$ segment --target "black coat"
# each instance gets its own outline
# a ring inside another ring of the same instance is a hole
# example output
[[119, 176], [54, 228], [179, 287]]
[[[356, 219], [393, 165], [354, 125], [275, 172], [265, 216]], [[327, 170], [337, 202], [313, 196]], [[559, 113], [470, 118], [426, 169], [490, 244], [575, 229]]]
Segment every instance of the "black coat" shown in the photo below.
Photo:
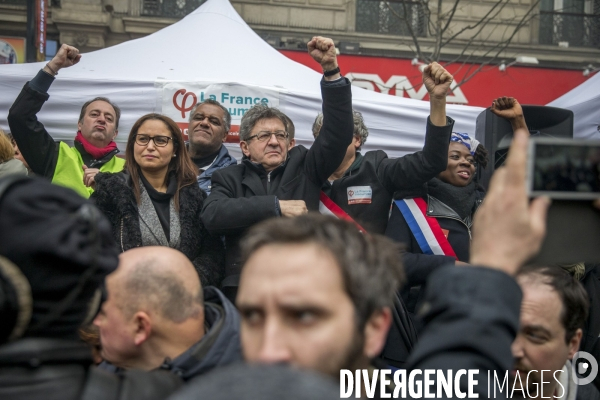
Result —
[[[353, 136], [353, 123], [350, 82], [345, 79], [339, 83], [322, 83], [324, 123], [320, 134], [309, 151], [304, 146], [296, 146], [289, 151], [286, 162], [271, 172], [269, 177], [261, 165], [257, 165], [246, 159], [239, 163], [214, 172], [212, 179], [212, 189], [202, 212], [202, 219], [207, 229], [214, 235], [224, 235], [226, 240], [226, 278], [222, 285], [225, 293], [231, 300], [235, 295], [235, 289], [238, 285], [240, 270], [239, 240], [251, 226], [268, 218], [280, 216], [278, 205], [278, 200], [304, 200], [309, 211], [318, 211], [321, 186], [340, 165]], [[231, 292], [227, 287], [233, 288]]]
[[[386, 232], [387, 236], [398, 242], [402, 243], [405, 247], [405, 253], [403, 253], [403, 261], [407, 279], [406, 286], [410, 287], [424, 284], [431, 272], [445, 265], [454, 264], [455, 258], [441, 255], [428, 255], [423, 253], [410, 228], [397, 206], [393, 205], [390, 218]], [[457, 220], [459, 215], [451, 215], [451, 209], [447, 207], [440, 209], [435, 206], [433, 214], [429, 211], [432, 207], [428, 207], [428, 215], [435, 217], [441, 228], [448, 231], [447, 239], [459, 260], [465, 262], [469, 261], [470, 252], [471, 230], [474, 213], [482, 202], [485, 194], [483, 188], [477, 187], [475, 205], [472, 214], [467, 222]], [[417, 191], [412, 195], [399, 197], [397, 193], [395, 198], [408, 198], [421, 197], [427, 200], [430, 206], [434, 200], [427, 194], [426, 186]], [[438, 199], [436, 205], [445, 206]]]
[[[403, 368], [416, 341], [422, 322], [414, 315], [415, 311], [423, 301], [425, 285], [430, 275], [435, 271], [446, 265], [453, 265], [456, 260], [452, 257], [441, 255], [424, 255], [404, 217], [394, 203], [386, 232], [387, 236], [403, 244], [405, 250], [402, 254], [404, 267], [406, 275], [406, 282], [400, 291], [401, 297], [395, 307], [395, 312], [406, 317], [402, 319], [396, 318], [391, 328], [382, 356], [389, 364]], [[447, 206], [427, 194], [427, 185], [417, 190], [413, 191], [411, 196], [407, 194], [405, 198], [422, 197], [428, 201], [428, 215], [435, 216], [441, 228], [448, 231], [447, 238], [459, 260], [469, 262], [472, 219], [475, 212], [483, 200], [484, 194], [482, 187], [476, 190], [476, 198], [473, 212], [467, 222], [463, 221]], [[416, 334], [412, 337], [408, 336], [413, 340], [408, 340], [405, 332]]]
[[[201, 221], [200, 216], [205, 194], [196, 184], [183, 187], [179, 194], [179, 213], [181, 228], [181, 236], [180, 243], [177, 249], [187, 256], [194, 265], [199, 275], [203, 286], [218, 285], [223, 278], [224, 268], [224, 255], [223, 244], [220, 238], [210, 235]], [[138, 208], [130, 182], [129, 176], [123, 173], [114, 174], [106, 173], [100, 173], [95, 176], [96, 185], [95, 190], [91, 198], [99, 209], [104, 213], [112, 224], [114, 237], [122, 252], [142, 245], [142, 238], [139, 226]]]
[[[454, 122], [451, 118], [447, 118], [447, 126], [439, 127], [432, 125], [428, 117], [426, 128], [425, 144], [423, 150], [402, 157], [390, 159], [385, 152], [380, 150], [367, 152], [363, 157], [359, 152], [356, 160], [343, 176], [332, 183], [326, 181], [323, 186], [323, 190], [331, 199], [335, 203], [363, 227], [367, 232], [383, 234], [388, 223], [390, 206], [394, 193], [402, 189], [419, 187], [446, 169], [448, 160], [448, 146]], [[369, 203], [358, 203], [350, 204], [348, 190], [357, 186], [368, 186], [373, 193]]]
[[0, 398], [15, 400], [76, 400], [85, 399], [128, 400], [157, 400], [164, 399], [181, 387], [182, 383], [180, 378], [165, 371], [129, 371], [116, 375], [98, 369], [92, 366], [91, 352], [88, 346], [80, 342], [39, 338], [26, 338], [0, 346]]

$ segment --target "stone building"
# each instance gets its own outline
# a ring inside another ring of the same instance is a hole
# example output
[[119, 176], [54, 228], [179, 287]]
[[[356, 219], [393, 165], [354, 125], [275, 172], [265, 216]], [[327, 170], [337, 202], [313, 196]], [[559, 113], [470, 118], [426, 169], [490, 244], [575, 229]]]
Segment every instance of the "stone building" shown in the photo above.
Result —
[[[427, 11], [423, 0], [330, 0], [232, 0], [232, 4], [246, 22], [272, 46], [282, 49], [301, 49], [313, 34], [334, 37], [342, 53], [390, 57], [415, 58], [415, 52], [410, 32], [418, 38], [419, 45], [426, 52], [435, 46], [435, 39], [427, 29], [427, 14], [434, 25], [439, 3], [442, 13], [452, 12], [454, 0], [442, 0], [427, 3], [433, 8]], [[476, 56], [483, 60], [496, 51], [518, 23], [523, 25], [514, 36], [509, 46], [499, 54], [509, 62], [519, 55], [537, 58], [541, 66], [584, 70], [587, 66], [600, 67], [600, 0], [499, 0], [508, 2], [489, 23], [482, 24], [478, 29], [460, 34], [461, 28], [476, 24], [487, 15], [494, 15], [493, 7], [499, 2], [495, 0], [461, 0], [454, 12], [453, 21], [446, 35], [458, 34], [456, 40], [443, 47], [440, 56], [442, 60], [457, 57], [470, 41]], [[178, 20], [202, 4], [204, 0], [48, 0], [48, 19], [47, 38], [56, 42], [73, 44], [85, 52], [96, 50], [150, 34]], [[0, 36], [26, 37], [26, 0], [0, 0]], [[201, 51], [204, 38], [198, 38], [198, 50]], [[532, 18], [522, 19], [533, 8]]]

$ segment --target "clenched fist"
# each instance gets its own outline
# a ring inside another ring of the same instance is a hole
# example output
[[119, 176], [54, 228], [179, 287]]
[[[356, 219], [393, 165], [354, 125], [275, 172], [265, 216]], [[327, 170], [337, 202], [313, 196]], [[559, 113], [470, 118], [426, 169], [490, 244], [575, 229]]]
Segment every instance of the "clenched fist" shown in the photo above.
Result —
[[524, 117], [522, 108], [517, 99], [510, 97], [501, 97], [494, 100], [491, 107], [491, 111], [496, 115], [502, 118], [506, 119], [510, 122], [514, 130], [521, 128], [527, 129]]
[[335, 46], [332, 39], [317, 36], [312, 38], [308, 43], [308, 51], [312, 58], [320, 64], [324, 71], [329, 71], [338, 67]]
[[453, 80], [453, 76], [449, 72], [436, 62], [432, 62], [423, 69], [423, 82], [426, 87], [429, 94], [430, 98], [441, 99], [445, 99], [448, 93], [448, 91]]
[[72, 66], [76, 64], [80, 61], [81, 57], [77, 48], [64, 44], [60, 48], [57, 53], [54, 57], [47, 65], [52, 69], [48, 72], [58, 73], [61, 68], [67, 68]]

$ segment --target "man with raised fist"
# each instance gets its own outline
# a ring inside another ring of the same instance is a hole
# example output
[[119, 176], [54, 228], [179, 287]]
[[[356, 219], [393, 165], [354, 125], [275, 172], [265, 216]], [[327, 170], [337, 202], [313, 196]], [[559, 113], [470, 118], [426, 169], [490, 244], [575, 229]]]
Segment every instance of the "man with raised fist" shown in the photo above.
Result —
[[61, 69], [70, 67], [80, 62], [81, 56], [75, 47], [63, 44], [55, 56], [31, 81], [26, 83], [9, 111], [8, 122], [13, 136], [24, 158], [33, 172], [37, 175], [44, 176], [56, 184], [70, 188], [87, 199], [93, 191], [95, 175], [99, 172], [121, 172], [125, 160], [115, 157], [119, 151], [114, 140], [118, 132], [120, 109], [106, 97], [96, 97], [83, 104], [78, 121], [78, 130], [72, 148], [63, 142], [56, 143], [46, 130], [44, 126], [37, 118], [37, 114], [49, 97], [48, 90]]
[[308, 44], [309, 53], [322, 67], [324, 74], [321, 84], [323, 103], [324, 122], [320, 135], [309, 150], [302, 146], [295, 146], [295, 140], [290, 133], [292, 129], [289, 118], [279, 110], [262, 104], [254, 106], [242, 118], [240, 129], [240, 146], [245, 157], [240, 164], [216, 171], [212, 177], [212, 191], [205, 204], [202, 214], [203, 223], [212, 234], [225, 236], [227, 250], [226, 259], [226, 277], [222, 285], [224, 292], [232, 301], [235, 297], [241, 268], [238, 243], [240, 238], [252, 225], [272, 217], [291, 217], [318, 210], [321, 186], [338, 167], [342, 161], [353, 136], [353, 125], [350, 81], [341, 76], [336, 57], [335, 46], [331, 39], [315, 36]]
[[[423, 150], [391, 160], [383, 150], [370, 151], [362, 155], [360, 150], [366, 141], [369, 133], [361, 113], [354, 110], [354, 136], [351, 144], [347, 147], [343, 161], [322, 187], [322, 206], [327, 208], [327, 212], [344, 219], [350, 218], [364, 230], [370, 233], [385, 234], [394, 193], [399, 190], [418, 188], [445, 170], [448, 162], [448, 148], [454, 120], [446, 116], [446, 97], [454, 77], [435, 61], [423, 69], [423, 82], [428, 91], [430, 99], [430, 115], [427, 119], [425, 141]], [[313, 125], [313, 137], [318, 138], [323, 122], [323, 114], [319, 113]]]

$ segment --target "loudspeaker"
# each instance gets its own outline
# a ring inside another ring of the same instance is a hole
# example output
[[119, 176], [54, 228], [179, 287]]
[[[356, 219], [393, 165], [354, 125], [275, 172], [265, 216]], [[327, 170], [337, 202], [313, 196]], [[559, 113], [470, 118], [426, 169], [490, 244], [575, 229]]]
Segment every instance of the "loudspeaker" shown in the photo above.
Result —
[[[513, 132], [510, 122], [493, 114], [490, 107], [479, 114], [476, 121], [476, 138], [488, 151], [490, 160], [486, 169], [478, 167], [477, 173], [479, 183], [487, 189], [491, 176], [496, 168], [500, 167], [504, 163], [512, 138]], [[522, 105], [524, 116], [531, 135], [536, 136], [568, 138], [573, 138], [573, 114], [572, 110], [544, 106]]]

